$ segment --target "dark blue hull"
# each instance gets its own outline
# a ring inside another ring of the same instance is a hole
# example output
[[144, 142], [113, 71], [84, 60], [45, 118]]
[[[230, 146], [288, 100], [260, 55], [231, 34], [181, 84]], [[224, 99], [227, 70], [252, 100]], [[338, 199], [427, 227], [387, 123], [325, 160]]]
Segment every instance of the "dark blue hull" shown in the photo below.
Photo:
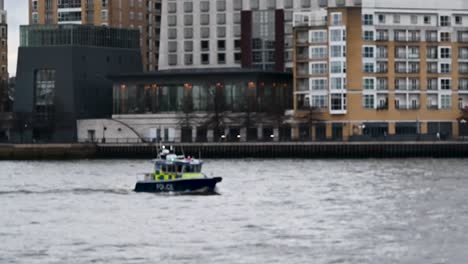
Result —
[[222, 181], [222, 177], [217, 177], [213, 178], [193, 179], [187, 179], [167, 181], [143, 181], [137, 182], [134, 192], [164, 193], [198, 193], [196, 192], [205, 193], [214, 193], [216, 184]]

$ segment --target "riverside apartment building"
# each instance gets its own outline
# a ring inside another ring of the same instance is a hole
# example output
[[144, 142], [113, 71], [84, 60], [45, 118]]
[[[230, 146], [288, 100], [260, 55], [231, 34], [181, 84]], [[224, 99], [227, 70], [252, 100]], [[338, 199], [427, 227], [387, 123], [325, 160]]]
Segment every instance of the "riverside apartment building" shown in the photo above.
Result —
[[294, 16], [295, 56], [294, 84], [295, 88], [294, 104], [296, 121], [294, 136], [300, 138], [350, 140], [358, 138], [391, 139], [396, 140], [430, 138], [437, 139], [468, 137], [468, 2], [463, 0], [436, 1], [432, 0], [391, 1], [379, 0], [350, 1], [330, 0], [327, 10], [308, 12], [296, 12]]
[[29, 20], [31, 25], [38, 24], [77, 24], [104, 25], [112, 27], [139, 29], [141, 37], [140, 41], [142, 53], [142, 58], [144, 69], [148, 71], [152, 71], [158, 69], [159, 51], [159, 41], [161, 14], [161, 0], [29, 0]]
[[160, 69], [167, 70], [174, 69], [207, 68], [253, 68], [263, 70], [271, 70], [292, 72], [293, 64], [293, 13], [300, 11], [314, 11], [326, 6], [327, 0], [168, 0], [164, 0], [162, 7], [161, 32], [161, 45], [159, 61]]

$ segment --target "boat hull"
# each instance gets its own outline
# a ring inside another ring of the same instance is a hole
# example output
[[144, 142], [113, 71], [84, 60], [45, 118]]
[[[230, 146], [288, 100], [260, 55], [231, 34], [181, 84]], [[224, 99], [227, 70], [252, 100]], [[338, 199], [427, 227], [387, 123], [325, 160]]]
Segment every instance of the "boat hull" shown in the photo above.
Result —
[[160, 193], [198, 193], [196, 192], [205, 193], [214, 193], [216, 184], [222, 181], [222, 177], [217, 177], [213, 178], [191, 179], [184, 179], [168, 181], [141, 181], [137, 182], [135, 188], [134, 192]]

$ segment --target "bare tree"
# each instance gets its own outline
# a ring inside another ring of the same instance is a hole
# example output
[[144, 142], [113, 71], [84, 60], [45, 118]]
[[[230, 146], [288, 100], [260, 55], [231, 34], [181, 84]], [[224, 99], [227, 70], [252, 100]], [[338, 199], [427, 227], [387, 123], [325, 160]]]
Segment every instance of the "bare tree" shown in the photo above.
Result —
[[215, 140], [219, 140], [220, 135], [218, 134], [223, 133], [221, 130], [225, 126], [226, 108], [226, 104], [224, 94], [224, 86], [218, 82], [214, 90], [210, 91], [209, 98], [210, 98], [209, 105], [210, 112], [206, 115], [205, 120], [202, 124], [202, 127], [207, 128], [205, 129], [212, 128], [215, 132]]

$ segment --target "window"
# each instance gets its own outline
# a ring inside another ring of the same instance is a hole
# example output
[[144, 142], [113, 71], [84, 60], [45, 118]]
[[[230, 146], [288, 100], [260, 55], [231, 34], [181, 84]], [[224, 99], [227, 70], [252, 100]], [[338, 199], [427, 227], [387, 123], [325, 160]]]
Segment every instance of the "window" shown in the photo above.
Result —
[[193, 55], [191, 54], [185, 54], [184, 57], [184, 61], [185, 65], [192, 65], [193, 63]]
[[400, 24], [400, 19], [401, 21], [400, 15], [394, 15], [393, 18], [394, 24]]
[[226, 9], [226, 1], [224, 0], [218, 0], [217, 3], [217, 11], [225, 11]]
[[185, 13], [189, 13], [193, 12], [193, 3], [191, 2], [184, 2], [184, 11]]
[[343, 62], [338, 61], [334, 61], [330, 63], [330, 72], [333, 73], [341, 73], [343, 72], [342, 63]]
[[378, 31], [377, 29], [376, 41], [388, 41], [389, 37], [388, 32], [388, 30], [383, 30], [379, 29]]
[[415, 78], [410, 78], [408, 84], [409, 91], [410, 90], [419, 90], [420, 88], [420, 80]]
[[377, 90], [388, 90], [388, 79], [386, 78], [378, 78], [377, 81]]
[[191, 15], [185, 15], [184, 18], [184, 25], [187, 26], [191, 26], [193, 23], [193, 16]]
[[444, 59], [450, 59], [451, 57], [451, 48], [441, 48], [440, 50], [441, 58]]
[[373, 22], [373, 15], [369, 14], [364, 14], [363, 19], [363, 24], [366, 25], [371, 25], [375, 24]]
[[311, 34], [311, 43], [326, 43], [327, 41], [327, 32], [325, 31], [312, 31]]
[[437, 31], [426, 31], [426, 41], [429, 42], [436, 42], [438, 41], [437, 36], [438, 36]]
[[364, 95], [363, 98], [363, 107], [366, 109], [374, 109], [374, 95]]
[[386, 19], [385, 15], [381, 14], [379, 14], [378, 17], [379, 24], [385, 24]]
[[48, 115], [52, 111], [53, 111], [55, 95], [56, 70], [52, 69], [40, 69], [35, 72], [35, 102], [36, 112], [39, 114], [43, 114]]
[[344, 40], [342, 32], [342, 30], [330, 30], [331, 40], [332, 41], [342, 41]]
[[428, 78], [427, 81], [427, 89], [430, 90], [438, 90], [438, 79], [436, 78]]
[[388, 48], [385, 46], [377, 46], [376, 51], [376, 57], [381, 59], [385, 59], [388, 58]]
[[363, 39], [366, 41], [374, 41], [374, 32], [372, 31], [366, 31], [368, 30], [364, 31], [364, 34]]
[[176, 65], [177, 63], [177, 54], [168, 54], [168, 64], [171, 65]]
[[374, 58], [374, 47], [364, 47], [363, 56], [365, 58]]
[[440, 35], [440, 41], [443, 42], [450, 42], [451, 40], [451, 34], [448, 32], [441, 32]]
[[224, 53], [218, 53], [218, 64], [225, 64], [226, 62], [226, 54]]
[[312, 107], [321, 108], [326, 108], [327, 106], [327, 96], [323, 95], [318, 95], [320, 96], [312, 96]]
[[388, 73], [388, 62], [377, 62], [376, 67], [376, 73]]
[[395, 30], [394, 33], [394, 40], [397, 41], [406, 41], [406, 31], [404, 30]]
[[367, 62], [369, 63], [364, 63], [364, 72], [367, 73], [374, 73], [375, 66], [374, 63], [371, 63]]
[[342, 90], [344, 87], [344, 82], [343, 78], [330, 78], [331, 89], [334, 90]]
[[185, 39], [189, 39], [193, 38], [193, 28], [184, 28], [184, 37]]
[[207, 40], [202, 40], [201, 43], [201, 49], [202, 51], [206, 51], [209, 50], [209, 41]]
[[374, 90], [375, 88], [375, 79], [371, 78], [365, 78], [363, 81], [363, 85], [365, 90]]
[[459, 59], [468, 59], [468, 48], [466, 47], [460, 47], [459, 50]]
[[171, 39], [176, 39], [177, 37], [177, 29], [175, 28], [169, 28], [168, 31], [168, 38]]
[[209, 38], [210, 36], [210, 28], [206, 27], [202, 27], [200, 30], [201, 39], [202, 38]]
[[399, 78], [395, 79], [395, 89], [400, 90], [406, 90], [407, 88], [407, 82], [406, 78]]
[[415, 42], [419, 42], [421, 39], [421, 35], [419, 30], [409, 30], [408, 33], [408, 41]]
[[210, 4], [209, 1], [201, 1], [200, 4], [200, 11], [203, 12], [208, 12], [210, 8]]
[[451, 90], [451, 79], [441, 79], [441, 90]]
[[217, 14], [217, 23], [218, 25], [222, 25], [226, 24], [226, 14], [222, 13], [223, 14]]
[[406, 64], [407, 66], [406, 62], [396, 62], [395, 65], [395, 72], [398, 73], [406, 73], [407, 71]]
[[438, 51], [436, 46], [429, 46], [431, 47], [427, 47], [427, 58], [430, 59], [437, 59], [438, 57]]
[[440, 66], [440, 73], [451, 73], [451, 64], [449, 63], [441, 63]]
[[456, 25], [462, 25], [463, 21], [461, 16], [455, 16], [455, 21]]
[[332, 20], [331, 22], [332, 26], [337, 26], [342, 25], [342, 14], [340, 13], [332, 13], [331, 16]]
[[209, 64], [209, 54], [201, 54], [201, 63], [204, 64]]
[[225, 40], [218, 40], [218, 50], [224, 50], [226, 49], [226, 45]]
[[325, 47], [311, 47], [311, 59], [323, 59], [327, 58], [327, 48]]
[[440, 16], [440, 26], [444, 26], [445, 27], [450, 26], [450, 17], [448, 16]]
[[431, 17], [429, 16], [424, 16], [424, 24], [428, 25], [431, 24]]
[[330, 49], [330, 56], [331, 58], [335, 58], [342, 57], [342, 51], [341, 53], [342, 47], [340, 46], [331, 46]]
[[312, 79], [311, 82], [311, 86], [312, 90], [323, 90], [327, 89], [327, 80], [325, 79]]
[[444, 109], [451, 109], [452, 107], [452, 100], [451, 95], [441, 95], [441, 108]]
[[315, 64], [311, 64], [311, 74], [314, 75], [318, 75], [327, 74], [327, 64], [325, 63], [313, 63]]
[[418, 22], [418, 16], [416, 15], [411, 15], [411, 24], [417, 24]]

